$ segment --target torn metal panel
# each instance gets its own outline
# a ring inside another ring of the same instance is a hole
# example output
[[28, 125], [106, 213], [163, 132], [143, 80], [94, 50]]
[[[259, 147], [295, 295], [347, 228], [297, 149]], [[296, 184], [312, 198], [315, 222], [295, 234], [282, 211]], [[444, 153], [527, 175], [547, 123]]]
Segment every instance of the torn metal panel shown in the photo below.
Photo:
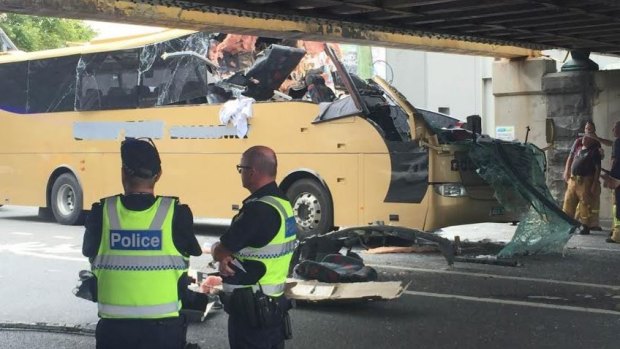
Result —
[[366, 248], [370, 248], [382, 246], [410, 246], [414, 244], [422, 243], [426, 244], [431, 243], [437, 246], [449, 265], [454, 263], [455, 250], [451, 241], [437, 235], [419, 230], [402, 227], [382, 225], [371, 225], [369, 226], [355, 227], [343, 229], [318, 236], [317, 235], [311, 236], [301, 241], [295, 252], [292, 263], [295, 265], [301, 260], [322, 260], [325, 255], [337, 253], [344, 248], [349, 250], [356, 245], [360, 245]]
[[[380, 225], [344, 229], [319, 236], [315, 235], [302, 240], [296, 249], [291, 264], [293, 278], [288, 280], [290, 286], [285, 293], [292, 299], [305, 301], [376, 300], [389, 300], [398, 298], [409, 285], [399, 281], [376, 281], [379, 277], [377, 272], [372, 268], [364, 265], [362, 258], [351, 251], [352, 247], [360, 244], [365, 247], [404, 245], [410, 246], [423, 240], [427, 242], [431, 241], [437, 245], [451, 265], [454, 258], [454, 250], [449, 240], [413, 229]], [[307, 265], [310, 261], [309, 268], [300, 270], [301, 266]], [[349, 250], [345, 253], [339, 254], [343, 248]]]

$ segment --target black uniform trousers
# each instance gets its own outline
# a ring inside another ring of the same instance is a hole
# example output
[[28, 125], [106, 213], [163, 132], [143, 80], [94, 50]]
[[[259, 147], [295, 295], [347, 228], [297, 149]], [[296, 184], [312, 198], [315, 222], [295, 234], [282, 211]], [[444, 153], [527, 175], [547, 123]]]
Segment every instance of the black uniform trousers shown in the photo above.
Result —
[[242, 318], [237, 318], [233, 315], [229, 315], [228, 324], [228, 333], [230, 348], [233, 349], [284, 349], [285, 347], [284, 328], [283, 323], [272, 327], [262, 328], [257, 328], [250, 325]]
[[183, 349], [185, 345], [186, 331], [186, 322], [183, 316], [175, 318], [155, 319], [100, 319], [96, 328], [96, 349]]

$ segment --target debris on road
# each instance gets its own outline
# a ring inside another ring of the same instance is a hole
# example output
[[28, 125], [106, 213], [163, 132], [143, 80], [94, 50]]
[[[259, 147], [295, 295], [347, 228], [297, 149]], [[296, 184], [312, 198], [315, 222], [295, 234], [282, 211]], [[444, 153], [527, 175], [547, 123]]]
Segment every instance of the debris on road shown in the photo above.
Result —
[[373, 248], [363, 251], [363, 253], [373, 254], [396, 253], [431, 253], [440, 252], [439, 248], [435, 246], [428, 245], [424, 245], [420, 246], [415, 245], [413, 246], [386, 246]]
[[310, 301], [314, 302], [323, 301], [362, 300], [366, 301], [375, 300], [391, 300], [400, 297], [409, 284], [405, 284], [399, 281], [375, 282], [341, 283], [326, 283], [315, 280], [310, 280], [288, 279], [292, 282], [296, 283], [294, 287], [290, 288], [286, 293], [289, 298], [299, 301]]

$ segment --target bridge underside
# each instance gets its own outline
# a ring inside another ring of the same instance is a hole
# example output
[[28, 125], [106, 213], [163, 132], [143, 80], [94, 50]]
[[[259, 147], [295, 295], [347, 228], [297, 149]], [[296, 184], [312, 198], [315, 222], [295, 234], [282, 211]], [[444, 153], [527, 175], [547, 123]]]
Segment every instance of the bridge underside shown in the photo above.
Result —
[[191, 29], [246, 33], [266, 36], [315, 39], [437, 51], [506, 57], [510, 58], [536, 55], [538, 50], [550, 48], [581, 49], [588, 51], [620, 55], [620, 5], [618, 1], [600, 0], [403, 0], [250, 0], [224, 1], [196, 0], [192, 1], [158, 0], [0, 0], [0, 11], [39, 15], [89, 19]]

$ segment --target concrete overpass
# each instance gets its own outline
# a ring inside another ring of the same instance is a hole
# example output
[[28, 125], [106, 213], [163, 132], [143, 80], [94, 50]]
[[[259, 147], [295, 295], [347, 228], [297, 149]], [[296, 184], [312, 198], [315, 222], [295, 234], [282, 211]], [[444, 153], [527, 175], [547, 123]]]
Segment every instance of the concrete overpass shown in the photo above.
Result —
[[317, 39], [324, 41], [349, 42], [425, 50], [511, 58], [537, 55], [538, 50], [550, 48], [578, 49], [616, 55], [620, 54], [620, 5], [617, 1], [595, 0], [372, 0], [245, 0], [238, 1], [208, 0], [175, 1], [169, 0], [0, 0], [0, 11], [36, 15], [66, 17], [204, 30], [250, 33], [264, 36]]

